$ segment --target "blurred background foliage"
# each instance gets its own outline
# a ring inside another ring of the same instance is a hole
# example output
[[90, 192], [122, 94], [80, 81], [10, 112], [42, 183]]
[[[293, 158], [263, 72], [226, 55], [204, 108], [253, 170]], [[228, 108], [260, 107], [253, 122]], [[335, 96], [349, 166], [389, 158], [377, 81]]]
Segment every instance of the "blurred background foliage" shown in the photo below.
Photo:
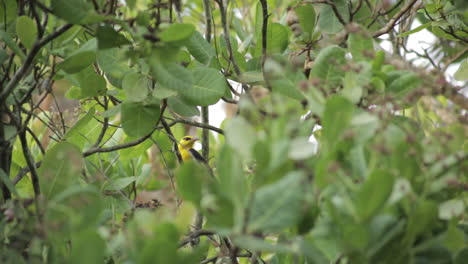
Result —
[[[465, 263], [468, 258], [467, 236], [468, 170], [467, 156], [468, 4], [464, 0], [322, 0], [318, 1], [246, 0], [168, 0], [42, 0], [28, 1], [0, 0], [0, 186], [2, 191], [0, 210], [0, 263], [330, 263]], [[186, 133], [202, 137], [203, 153], [213, 172], [195, 162], [180, 163], [172, 147]], [[225, 119], [219, 126], [209, 122], [210, 114]]]

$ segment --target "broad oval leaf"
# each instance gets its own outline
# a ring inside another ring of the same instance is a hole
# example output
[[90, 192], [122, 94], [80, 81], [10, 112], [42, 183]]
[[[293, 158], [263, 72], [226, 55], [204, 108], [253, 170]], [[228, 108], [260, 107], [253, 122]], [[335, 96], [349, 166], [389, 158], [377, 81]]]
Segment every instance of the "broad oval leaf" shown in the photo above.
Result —
[[35, 22], [30, 18], [26, 16], [22, 16], [18, 18], [17, 17], [16, 26], [16, 31], [19, 38], [23, 44], [26, 48], [31, 49], [37, 37], [37, 28]]
[[127, 100], [136, 102], [138, 101], [142, 101], [146, 99], [148, 94], [148, 79], [143, 75], [139, 73], [135, 72], [131, 73], [126, 74], [122, 82], [122, 87], [127, 97]]
[[275, 232], [292, 226], [298, 223], [301, 217], [301, 213], [303, 202], [303, 196], [304, 190], [303, 182], [304, 176], [302, 172], [296, 171], [290, 173], [282, 179], [272, 184], [262, 187], [256, 191], [248, 223], [248, 230], [252, 232], [259, 231]]
[[345, 51], [341, 48], [337, 46], [333, 45], [327, 47], [320, 51], [314, 63], [314, 66], [311, 71], [310, 76], [312, 78], [317, 78], [321, 80], [320, 84], [329, 89], [336, 86], [340, 84], [344, 75], [344, 71], [339, 67], [345, 63]]
[[159, 84], [168, 89], [173, 90], [180, 93], [185, 93], [191, 89], [193, 84], [193, 77], [191, 72], [185, 68], [175, 63], [163, 63], [159, 61], [154, 61], [154, 59], [151, 63], [152, 73], [156, 79]]
[[193, 34], [195, 30], [195, 26], [191, 24], [172, 24], [167, 28], [162, 31], [159, 35], [162, 41], [167, 42], [178, 42], [184, 40], [188, 38]]
[[216, 56], [216, 53], [214, 49], [203, 37], [198, 31], [195, 31], [185, 45], [192, 56], [198, 61], [206, 65], [210, 63], [211, 59]]
[[179, 94], [189, 102], [195, 105], [206, 106], [216, 103], [220, 98], [224, 95], [227, 88], [226, 81], [225, 77], [218, 71], [214, 69], [205, 67], [196, 67], [193, 72], [194, 82], [193, 87]]
[[169, 97], [167, 101], [169, 108], [177, 114], [186, 117], [191, 117], [200, 115], [200, 112], [197, 106], [191, 105], [186, 102], [183, 98], [179, 96], [174, 96], [176, 97]]
[[311, 40], [315, 27], [316, 19], [316, 15], [314, 7], [310, 4], [309, 5], [305, 4], [307, 5], [302, 5], [295, 8], [295, 11], [298, 17], [300, 26], [301, 26], [302, 32], [305, 33], [307, 39]]
[[153, 103], [146, 104], [139, 102], [124, 102], [121, 107], [122, 121], [122, 127], [126, 134], [130, 136], [136, 137], [140, 137], [148, 135], [152, 131], [159, 120], [160, 114], [160, 105]]
[[43, 160], [38, 173], [39, 175], [41, 192], [48, 198], [51, 199], [69, 187], [72, 182], [75, 182], [81, 174], [83, 167], [83, 159], [80, 150], [73, 144], [66, 142], [59, 142], [48, 151]]

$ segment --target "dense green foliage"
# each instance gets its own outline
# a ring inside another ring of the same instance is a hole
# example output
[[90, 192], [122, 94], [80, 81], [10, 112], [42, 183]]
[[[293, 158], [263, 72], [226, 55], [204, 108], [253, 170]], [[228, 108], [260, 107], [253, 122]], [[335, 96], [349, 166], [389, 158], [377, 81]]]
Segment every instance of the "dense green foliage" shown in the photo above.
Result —
[[[0, 202], [0, 263], [272, 263], [465, 263], [468, 258], [468, 226], [467, 101], [462, 89], [468, 81], [468, 3], [462, 0], [349, 0], [298, 1], [162, 0], [42, 0], [30, 1], [0, 0]], [[179, 162], [173, 147], [179, 138], [189, 133], [183, 123], [203, 130], [203, 152], [213, 171], [195, 162]], [[237, 107], [219, 128], [208, 125], [207, 110], [220, 100]], [[436, 39], [422, 51], [407, 44], [409, 39], [422, 30]], [[139, 199], [140, 194], [158, 191], [173, 199], [171, 203]], [[454, 78], [448, 72], [454, 64], [457, 68]], [[205, 116], [200, 123], [192, 117]]]

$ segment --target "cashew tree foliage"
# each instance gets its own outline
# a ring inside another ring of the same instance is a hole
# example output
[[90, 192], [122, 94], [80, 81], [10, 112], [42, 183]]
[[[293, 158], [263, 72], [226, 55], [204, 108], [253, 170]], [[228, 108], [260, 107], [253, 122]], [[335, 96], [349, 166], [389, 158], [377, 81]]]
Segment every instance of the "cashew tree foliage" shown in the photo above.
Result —
[[[467, 152], [468, 2], [461, 0], [133, 0], [0, 0], [0, 263], [239, 263], [301, 264], [324, 263], [465, 263], [468, 258], [468, 172]], [[206, 164], [181, 160], [176, 143], [186, 134], [199, 135]], [[212, 122], [214, 114], [225, 118], [219, 126]], [[221, 104], [230, 110], [223, 113], [212, 111]]]

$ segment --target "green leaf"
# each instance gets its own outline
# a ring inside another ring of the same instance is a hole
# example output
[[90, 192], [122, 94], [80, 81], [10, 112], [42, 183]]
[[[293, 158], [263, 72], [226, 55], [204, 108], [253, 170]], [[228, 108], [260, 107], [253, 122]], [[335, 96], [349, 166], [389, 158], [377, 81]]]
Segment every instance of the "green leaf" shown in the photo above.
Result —
[[193, 70], [194, 83], [191, 89], [185, 91], [181, 91], [180, 95], [186, 100], [191, 103], [195, 105], [206, 106], [216, 103], [224, 94], [227, 88], [226, 80], [222, 74], [218, 71], [214, 69], [205, 67], [198, 67]]
[[80, 134], [81, 133], [83, 129], [85, 129], [87, 125], [93, 118], [95, 114], [95, 109], [93, 106], [89, 111], [70, 128], [65, 135], [64, 139], [69, 139]]
[[20, 40], [26, 48], [31, 49], [37, 37], [37, 30], [35, 22], [30, 18], [26, 16], [22, 16], [17, 18], [16, 25], [16, 31], [18, 36]]
[[92, 64], [96, 59], [96, 39], [94, 38], [87, 42], [82, 45], [78, 50], [74, 52], [70, 55], [62, 62], [56, 67], [63, 70], [68, 73], [76, 73], [81, 71]]
[[0, 66], [3, 65], [3, 64], [6, 60], [8, 57], [8, 55], [5, 50], [1, 49], [0, 52]]
[[177, 189], [181, 196], [186, 200], [193, 202], [198, 207], [202, 198], [202, 194], [203, 178], [206, 174], [206, 170], [199, 164], [193, 161], [189, 161], [182, 164], [177, 171], [176, 175]]
[[101, 70], [104, 71], [105, 74], [110, 83], [115, 86], [121, 88], [122, 80], [127, 73], [133, 71], [128, 65], [128, 60], [125, 54], [125, 50], [117, 48], [113, 48], [111, 49], [99, 50], [97, 53], [97, 61]]
[[301, 26], [302, 32], [306, 34], [306, 38], [311, 41], [312, 35], [315, 29], [316, 19], [316, 13], [314, 8], [313, 5], [309, 4], [310, 5], [302, 5], [295, 8], [295, 11], [298, 17], [300, 26]]
[[128, 101], [138, 102], [146, 99], [148, 95], [148, 78], [140, 73], [134, 72], [126, 74], [122, 82], [122, 87], [125, 92]]
[[113, 191], [117, 191], [121, 190], [125, 188], [136, 181], [138, 177], [134, 176], [127, 176], [129, 177], [125, 177], [114, 179], [109, 179], [109, 183], [105, 188], [105, 190]]
[[366, 220], [375, 215], [378, 210], [383, 208], [386, 202], [392, 193], [394, 181], [394, 177], [389, 173], [385, 171], [381, 170], [375, 170], [364, 183], [361, 187], [357, 194], [356, 207], [357, 211], [360, 216], [361, 220], [365, 221]]
[[320, 84], [329, 89], [335, 87], [341, 83], [344, 76], [344, 71], [340, 68], [345, 62], [345, 51], [341, 48], [337, 46], [333, 45], [327, 47], [320, 51], [314, 63], [314, 66], [311, 71], [310, 76], [312, 78], [317, 78], [321, 80]]
[[340, 137], [349, 125], [353, 115], [354, 109], [354, 105], [350, 102], [344, 98], [336, 95], [329, 98], [326, 103], [325, 110], [322, 120], [323, 131], [321, 136], [327, 144], [327, 145], [331, 147], [335, 145], [340, 139]]
[[460, 251], [467, 245], [465, 241], [465, 235], [463, 231], [458, 228], [457, 227], [454, 223], [450, 223], [448, 227], [448, 229], [445, 234], [444, 243], [447, 249], [448, 249], [454, 253], [454, 254]]
[[[332, 7], [328, 4], [324, 4], [321, 9], [320, 12], [318, 24], [321, 30], [326, 33], [330, 34], [334, 34], [342, 30], [343, 26], [338, 19], [335, 14]], [[334, 0], [333, 2], [336, 6], [339, 13], [346, 23], [349, 19], [349, 12], [347, 2], [344, 0]]]
[[91, 22], [95, 22], [92, 20], [98, 15], [94, 11], [94, 9], [90, 3], [84, 0], [51, 0], [51, 6], [52, 12], [57, 16], [73, 24], [79, 24]]
[[159, 61], [151, 61], [152, 74], [153, 74], [159, 84], [168, 89], [176, 91], [180, 94], [188, 92], [193, 86], [194, 78], [191, 72], [185, 68], [177, 64], [173, 63], [163, 63]]
[[401, 97], [405, 95], [410, 91], [415, 89], [418, 88], [422, 81], [421, 81], [420, 77], [412, 73], [405, 73], [392, 82], [391, 83], [386, 89], [386, 92], [392, 93], [396, 95], [397, 97]]
[[17, 44], [8, 33], [2, 30], [0, 30], [0, 40], [1, 40], [18, 56], [24, 61], [26, 57], [26, 56], [24, 53]]
[[41, 192], [46, 197], [50, 199], [66, 189], [81, 176], [83, 165], [82, 155], [79, 149], [73, 144], [66, 142], [59, 142], [50, 149], [47, 152], [42, 162], [42, 164], [38, 172], [39, 175]]
[[17, 0], [1, 0], [0, 9], [0, 24], [7, 24], [13, 21], [17, 16], [18, 11], [17, 8]]
[[460, 65], [458, 69], [455, 73], [454, 76], [455, 80], [461, 81], [465, 81], [468, 80], [468, 59], [465, 59]]
[[156, 85], [155, 89], [153, 91], [152, 96], [157, 99], [161, 99], [160, 100], [168, 98], [177, 96], [177, 91], [171, 90], [166, 88], [159, 84], [160, 85]]
[[[288, 29], [284, 26], [278, 23], [272, 23], [268, 25], [267, 32], [267, 54], [283, 53], [287, 47], [289, 42], [289, 33]], [[262, 56], [262, 36], [260, 35], [256, 45], [255, 53], [254, 56]]]
[[100, 26], [97, 31], [96, 36], [98, 43], [98, 49], [107, 49], [121, 46], [131, 44], [131, 43], [126, 37], [119, 33], [115, 31], [112, 27], [108, 26]]
[[126, 102], [122, 104], [121, 114], [122, 112], [122, 127], [126, 134], [130, 136], [137, 137], [142, 137], [148, 135], [152, 131], [159, 120], [160, 114], [160, 109], [159, 104], [152, 103], [130, 102]]
[[77, 79], [80, 85], [81, 93], [81, 98], [87, 98], [92, 97], [101, 96], [106, 94], [106, 80], [100, 75], [96, 73], [93, 67], [89, 67], [84, 70], [80, 71], [76, 76]]
[[187, 117], [199, 116], [200, 114], [198, 107], [188, 104], [183, 98], [179, 96], [174, 96], [176, 97], [171, 97], [167, 100], [169, 108], [177, 114], [182, 116]]
[[188, 38], [195, 32], [195, 26], [191, 24], [171, 24], [168, 28], [164, 29], [159, 35], [160, 39], [165, 42], [179, 42]]
[[71, 243], [73, 243], [73, 247], [71, 247], [71, 253], [70, 260], [72, 264], [87, 263], [100, 263], [104, 262], [104, 258], [106, 250], [106, 246], [105, 242], [101, 237], [96, 230], [91, 229], [86, 231], [77, 233], [74, 234]]
[[158, 225], [154, 228], [153, 233], [144, 244], [142, 248], [138, 248], [138, 252], [137, 256], [138, 258], [136, 263], [159, 263], [176, 264], [178, 255], [177, 252], [179, 240], [179, 235], [177, 229], [175, 225], [171, 223], [163, 223]]
[[214, 49], [203, 37], [198, 31], [195, 31], [191, 37], [189, 39], [185, 45], [186, 45], [187, 49], [194, 58], [198, 61], [206, 65], [208, 65], [212, 59], [216, 56], [216, 53]]
[[396, 35], [396, 37], [405, 37], [418, 32], [432, 25], [432, 22], [428, 22], [428, 23], [423, 24], [409, 31]]
[[348, 40], [348, 48], [352, 55], [353, 59], [354, 60], [358, 61], [363, 60], [369, 60], [371, 55], [373, 55], [374, 51], [373, 42], [372, 38], [365, 36], [362, 32], [361, 34], [357, 33], [353, 33], [349, 35]]
[[245, 203], [247, 202], [248, 194], [248, 187], [242, 164], [241, 158], [238, 154], [234, 152], [232, 148], [224, 144], [219, 153], [217, 160], [216, 167], [219, 180], [219, 192], [221, 193], [233, 203], [235, 208], [234, 215], [237, 223], [243, 223]]
[[251, 157], [252, 153], [251, 152], [256, 140], [256, 133], [253, 127], [242, 117], [238, 116], [230, 120], [226, 126], [226, 142], [243, 157], [247, 159]]
[[301, 217], [302, 203], [304, 189], [303, 183], [304, 175], [300, 172], [296, 171], [290, 173], [280, 180], [272, 184], [262, 187], [256, 191], [250, 214], [248, 225], [248, 229], [250, 232], [259, 231], [265, 231], [276, 232], [294, 225], [297, 224]]
[[0, 168], [0, 180], [5, 187], [10, 191], [10, 193], [14, 194], [15, 196], [19, 196], [19, 195], [15, 187], [15, 186], [11, 180], [8, 176], [4, 171], [4, 170]]
[[298, 100], [304, 99], [304, 97], [300, 91], [299, 92], [298, 86], [299, 82], [307, 80], [305, 76], [302, 72], [298, 71], [292, 72], [284, 71], [280, 71], [281, 75], [276, 75], [269, 80], [269, 84], [271, 85], [273, 92], [277, 92], [284, 95], [292, 98]]

